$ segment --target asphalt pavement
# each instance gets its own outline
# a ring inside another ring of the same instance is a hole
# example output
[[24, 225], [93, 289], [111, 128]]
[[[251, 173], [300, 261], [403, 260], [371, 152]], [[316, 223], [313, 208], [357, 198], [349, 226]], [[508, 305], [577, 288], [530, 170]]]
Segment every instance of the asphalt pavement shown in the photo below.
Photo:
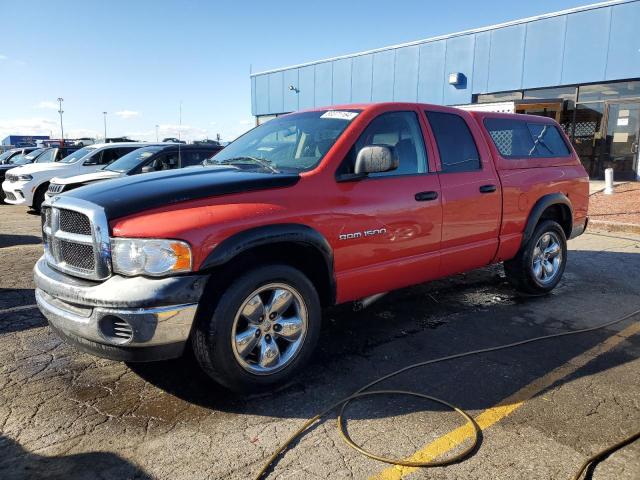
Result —
[[[569, 243], [569, 259], [563, 282], [551, 295], [541, 298], [519, 297], [506, 282], [500, 265], [391, 293], [364, 311], [354, 313], [348, 304], [325, 311], [320, 345], [310, 365], [289, 385], [272, 393], [241, 398], [215, 385], [200, 372], [192, 357], [168, 362], [131, 365], [100, 359], [77, 351], [57, 338], [35, 306], [31, 268], [41, 253], [38, 217], [19, 207], [0, 204], [0, 479], [246, 479], [255, 474], [272, 451], [308, 418], [326, 406], [385, 373], [422, 360], [600, 324], [640, 308], [640, 236], [589, 232]], [[277, 464], [269, 478], [298, 479], [428, 478], [433, 479], [568, 479], [588, 456], [640, 428], [640, 316], [606, 329], [425, 367], [391, 380], [380, 387], [414, 390], [442, 398], [470, 412], [482, 427], [481, 444], [467, 460], [450, 466], [430, 469], [402, 469], [369, 459], [348, 448], [337, 433], [334, 415], [308, 433]], [[348, 428], [355, 441], [381, 454], [395, 457], [446, 458], [468, 445], [470, 437], [456, 414], [424, 399], [388, 396], [356, 401], [349, 410]], [[595, 468], [592, 479], [640, 479], [640, 441], [614, 454]]]

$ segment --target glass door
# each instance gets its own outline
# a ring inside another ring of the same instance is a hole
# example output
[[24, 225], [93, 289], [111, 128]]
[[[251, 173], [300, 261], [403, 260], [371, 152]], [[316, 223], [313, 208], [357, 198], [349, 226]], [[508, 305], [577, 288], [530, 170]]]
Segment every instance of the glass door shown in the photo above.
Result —
[[603, 168], [614, 168], [614, 180], [636, 180], [637, 176], [640, 123], [640, 101], [625, 102], [607, 102], [606, 132], [603, 161]]

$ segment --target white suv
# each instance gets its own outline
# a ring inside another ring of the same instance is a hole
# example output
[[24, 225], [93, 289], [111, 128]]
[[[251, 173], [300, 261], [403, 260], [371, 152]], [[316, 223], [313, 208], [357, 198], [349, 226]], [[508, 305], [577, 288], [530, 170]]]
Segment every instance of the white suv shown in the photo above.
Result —
[[50, 180], [54, 177], [64, 177], [93, 172], [100, 169], [105, 165], [138, 148], [151, 145], [147, 143], [133, 142], [131, 143], [122, 143], [96, 144], [82, 148], [56, 162], [48, 163], [37, 163], [20, 166], [8, 171], [5, 180], [2, 184], [2, 188], [5, 194], [5, 202], [17, 205], [26, 205], [38, 211], [44, 199]]

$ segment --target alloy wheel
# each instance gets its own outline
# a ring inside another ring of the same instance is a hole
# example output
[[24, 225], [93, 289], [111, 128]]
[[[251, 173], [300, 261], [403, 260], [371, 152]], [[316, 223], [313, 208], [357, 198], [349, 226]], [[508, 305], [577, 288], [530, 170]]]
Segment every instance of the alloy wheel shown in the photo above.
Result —
[[531, 267], [534, 278], [541, 284], [546, 285], [554, 281], [558, 274], [563, 260], [563, 254], [560, 240], [556, 232], [549, 231], [542, 234], [538, 240], [534, 248]]
[[302, 348], [308, 328], [308, 312], [303, 298], [299, 292], [290, 285], [282, 283], [271, 283], [261, 287], [253, 292], [243, 301], [234, 318], [231, 341], [234, 355], [239, 364], [248, 372], [259, 375], [269, 375], [281, 370], [293, 361]]

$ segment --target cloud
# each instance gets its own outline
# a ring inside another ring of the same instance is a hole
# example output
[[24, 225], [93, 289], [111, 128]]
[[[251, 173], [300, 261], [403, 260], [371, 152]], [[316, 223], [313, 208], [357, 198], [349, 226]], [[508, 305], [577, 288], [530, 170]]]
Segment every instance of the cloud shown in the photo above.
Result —
[[[188, 141], [199, 140], [207, 138], [215, 138], [207, 129], [187, 125], [167, 124], [160, 124], [158, 127], [158, 140], [162, 141], [162, 139], [170, 137], [177, 138], [179, 137], [183, 140]], [[130, 131], [125, 135], [131, 138], [147, 141], [156, 141], [156, 131], [155, 128], [145, 131]]]
[[[56, 139], [60, 134], [60, 125], [58, 121], [35, 117], [33, 118], [26, 118], [14, 120], [0, 120], [0, 139], [10, 135], [24, 135], [28, 136], [35, 135], [49, 135]], [[93, 129], [67, 127], [65, 124], [65, 138], [76, 138], [85, 137], [96, 138], [102, 135]]]
[[126, 110], [122, 110], [122, 111], [115, 112], [115, 115], [121, 118], [126, 119], [137, 117], [141, 114], [137, 111]]
[[3, 138], [9, 135], [51, 135], [55, 136], [59, 135], [60, 131], [58, 122], [52, 120], [41, 118], [22, 118], [24, 119], [6, 120], [0, 120], [0, 138]]
[[65, 126], [65, 137], [74, 138], [84, 138], [86, 137], [95, 139], [103, 137], [103, 133], [95, 130], [82, 128], [70, 128], [68, 131]]
[[6, 55], [0, 54], [0, 61], [8, 60], [8, 57]]
[[57, 110], [59, 107], [58, 103], [57, 103], [53, 101], [42, 101], [36, 105], [35, 108], [46, 109], [52, 109]]

